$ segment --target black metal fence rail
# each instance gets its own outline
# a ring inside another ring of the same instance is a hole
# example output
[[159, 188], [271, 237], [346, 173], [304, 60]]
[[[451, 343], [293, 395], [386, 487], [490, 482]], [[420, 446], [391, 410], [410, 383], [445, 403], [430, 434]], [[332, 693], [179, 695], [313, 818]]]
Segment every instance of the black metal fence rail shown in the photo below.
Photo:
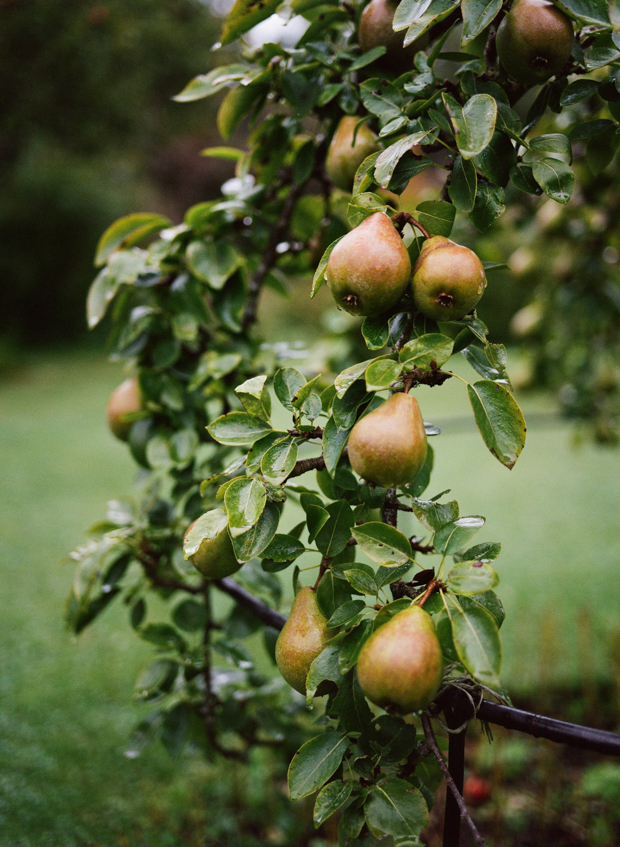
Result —
[[[475, 717], [486, 722], [541, 738], [606, 755], [620, 757], [620, 735], [547, 717], [489, 701], [484, 699], [477, 708]], [[474, 716], [470, 699], [456, 691], [446, 702], [443, 709], [448, 727], [452, 729], [464, 728], [459, 732], [452, 732], [449, 737], [448, 768], [458, 790], [462, 793], [464, 777], [465, 755], [465, 739], [467, 724]], [[219, 588], [242, 604], [268, 625], [280, 631], [287, 618], [257, 599], [231, 579], [226, 578], [216, 582]], [[447, 791], [444, 824], [443, 847], [459, 847], [461, 814], [453, 795]]]

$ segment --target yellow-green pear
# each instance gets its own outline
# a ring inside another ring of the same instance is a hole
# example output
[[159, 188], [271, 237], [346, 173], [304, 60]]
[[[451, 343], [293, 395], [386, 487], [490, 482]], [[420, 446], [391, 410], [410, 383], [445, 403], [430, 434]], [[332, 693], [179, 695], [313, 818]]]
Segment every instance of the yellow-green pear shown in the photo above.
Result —
[[288, 618], [277, 639], [275, 651], [276, 664], [285, 681], [301, 694], [306, 694], [306, 679], [312, 662], [322, 652], [327, 633], [327, 620], [319, 608], [315, 591], [311, 587], [307, 586], [300, 589], [295, 598]]
[[138, 380], [135, 376], [122, 382], [112, 393], [107, 403], [106, 412], [108, 424], [111, 431], [119, 440], [126, 441], [134, 421], [124, 419], [126, 415], [140, 411], [142, 407], [142, 397]]
[[345, 191], [351, 192], [355, 173], [364, 160], [370, 155], [380, 150], [377, 137], [366, 123], [361, 124], [355, 134], [355, 130], [360, 118], [346, 115], [340, 121], [333, 136], [328, 149], [325, 162], [325, 168], [328, 175], [335, 185]]
[[357, 675], [360, 686], [366, 697], [373, 703], [386, 709], [405, 714], [423, 709], [433, 701], [439, 689], [443, 675], [443, 660], [441, 648], [431, 616], [418, 605], [413, 605], [397, 614], [373, 633], [363, 646], [357, 662]]
[[424, 465], [428, 447], [424, 423], [417, 400], [412, 396], [401, 392], [392, 395], [379, 407], [360, 419], [353, 428], [348, 439], [348, 454], [351, 465], [355, 472], [364, 479], [385, 488], [399, 487], [413, 481]]
[[401, 238], [388, 216], [382, 212], [375, 212], [338, 242], [330, 254], [325, 271], [325, 277], [331, 292], [339, 307], [354, 315], [380, 315], [394, 308], [406, 290], [411, 274], [411, 264], [408, 252]]
[[364, 53], [376, 47], [385, 46], [387, 51], [383, 56], [376, 60], [377, 64], [386, 69], [399, 74], [415, 69], [413, 63], [416, 52], [425, 48], [429, 42], [428, 36], [424, 35], [406, 47], [403, 46], [405, 31], [394, 32], [393, 21], [395, 12], [398, 6], [398, 0], [371, 0], [361, 13], [358, 29], [358, 38], [361, 49]]
[[420, 254], [413, 268], [412, 293], [416, 309], [424, 315], [436, 321], [450, 321], [460, 319], [475, 307], [483, 294], [487, 283], [484, 268], [481, 261], [473, 251], [442, 236], [432, 236], [425, 241]]
[[570, 57], [574, 42], [574, 33], [571, 19], [552, 3], [547, 0], [515, 0], [497, 30], [496, 43], [498, 57], [502, 66], [511, 78], [526, 85], [542, 84], [555, 74], [560, 72]]
[[185, 559], [189, 561], [208, 579], [219, 579], [230, 575], [238, 570], [242, 566], [236, 559], [228, 530], [228, 518], [224, 509], [214, 509], [205, 513], [191, 524], [185, 534], [183, 547]]

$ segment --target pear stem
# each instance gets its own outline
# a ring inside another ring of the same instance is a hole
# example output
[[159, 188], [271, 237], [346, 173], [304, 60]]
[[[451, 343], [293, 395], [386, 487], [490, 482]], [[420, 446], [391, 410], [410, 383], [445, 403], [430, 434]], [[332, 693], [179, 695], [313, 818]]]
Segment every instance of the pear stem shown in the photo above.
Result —
[[461, 816], [466, 822], [469, 827], [476, 842], [480, 847], [485, 847], [485, 842], [472, 820], [467, 809], [465, 802], [454, 781], [449, 771], [444, 758], [437, 744], [430, 720], [429, 716], [423, 712], [421, 719], [426, 741], [436, 759], [456, 802], [460, 812]]
[[416, 218], [409, 213], [400, 210], [391, 220], [401, 236], [406, 223], [409, 223], [412, 227], [416, 227], [423, 234], [425, 238], [430, 238], [431, 236], [429, 232], [422, 226]]
[[444, 585], [440, 580], [431, 580], [423, 594], [415, 602], [416, 605], [423, 606], [432, 594], [439, 590]]

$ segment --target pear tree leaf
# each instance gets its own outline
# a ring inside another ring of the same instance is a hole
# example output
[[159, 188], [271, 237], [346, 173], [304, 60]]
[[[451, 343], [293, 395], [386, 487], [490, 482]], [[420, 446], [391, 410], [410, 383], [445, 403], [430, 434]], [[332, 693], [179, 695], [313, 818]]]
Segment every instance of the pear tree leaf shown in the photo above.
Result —
[[280, 4], [280, 0], [237, 0], [228, 14], [224, 22], [220, 36], [221, 47], [227, 45], [272, 15]]
[[296, 800], [308, 796], [316, 791], [324, 785], [339, 767], [348, 745], [347, 736], [334, 730], [329, 729], [322, 735], [314, 738], [304, 744], [294, 755], [288, 770], [288, 782], [291, 799]]
[[457, 210], [466, 213], [470, 213], [473, 209], [477, 191], [477, 175], [474, 163], [468, 159], [464, 159], [460, 154], [455, 160], [452, 179], [449, 186], [448, 191], [451, 200]]
[[446, 18], [458, 7], [459, 3], [452, 0], [417, 0], [405, 0], [397, 7], [392, 26], [396, 32], [407, 29], [403, 44], [407, 46], [418, 38], [433, 26]]
[[599, 82], [589, 79], [580, 79], [572, 82], [564, 89], [560, 97], [560, 105], [563, 107], [571, 106], [589, 98], [598, 92]]
[[569, 159], [569, 164], [572, 159], [572, 150], [571, 143], [568, 137], [562, 133], [550, 133], [531, 138], [528, 143], [531, 149], [536, 151], [553, 152], [567, 156]]
[[334, 780], [323, 787], [319, 793], [315, 802], [313, 817], [315, 827], [318, 827], [346, 803], [352, 793], [353, 781], [349, 780], [344, 782], [340, 780]]
[[117, 219], [103, 234], [98, 242], [95, 259], [95, 266], [100, 267], [105, 264], [112, 253], [117, 249], [130, 247], [172, 225], [172, 221], [168, 218], [159, 214], [147, 213], [134, 213]]
[[459, 555], [459, 561], [480, 561], [487, 562], [496, 560], [501, 552], [501, 544], [496, 542], [483, 542], [468, 549]]
[[504, 189], [500, 186], [493, 185], [479, 182], [473, 209], [469, 215], [469, 219], [480, 232], [484, 232], [502, 215], [506, 208], [504, 200]]
[[244, 258], [227, 239], [222, 238], [215, 241], [207, 242], [197, 240], [190, 243], [186, 252], [186, 258], [188, 266], [194, 276], [206, 283], [214, 290], [221, 290], [226, 282], [244, 263]]
[[459, 602], [462, 608], [465, 612], [479, 605], [486, 609], [493, 617], [499, 630], [505, 618], [505, 612], [502, 603], [497, 595], [494, 591], [490, 590], [474, 596], [467, 596], [463, 595], [459, 596]]
[[443, 525], [435, 534], [433, 541], [436, 551], [445, 555], [458, 551], [474, 536], [485, 523], [485, 519], [480, 516], [469, 516], [462, 517]]
[[353, 628], [351, 632], [347, 634], [340, 644], [339, 661], [340, 670], [344, 674], [348, 673], [354, 666], [358, 658], [364, 644], [373, 631], [373, 623], [369, 620], [365, 620]]
[[295, 411], [294, 401], [298, 393], [306, 384], [306, 380], [300, 372], [293, 368], [287, 367], [277, 371], [275, 375], [273, 384], [276, 395], [281, 404], [291, 412]]
[[326, 469], [332, 478], [336, 471], [337, 466], [349, 436], [351, 428], [347, 428], [339, 431], [333, 417], [330, 417], [324, 429], [322, 443], [322, 451]]
[[321, 611], [326, 618], [330, 619], [335, 610], [350, 599], [351, 595], [351, 591], [347, 583], [343, 580], [337, 577], [330, 568], [322, 576], [317, 588], [316, 595], [318, 604]]
[[461, 39], [461, 45], [464, 46], [474, 39], [490, 24], [501, 9], [502, 5], [502, 0], [462, 0], [461, 7], [463, 18], [463, 27]]
[[456, 209], [453, 204], [443, 201], [426, 201], [419, 204], [416, 211], [416, 217], [424, 228], [432, 235], [438, 235], [446, 237], [450, 236], [454, 222], [456, 213]]
[[343, 677], [340, 685], [338, 694], [334, 700], [330, 712], [339, 718], [339, 723], [346, 732], [360, 732], [365, 735], [369, 734], [373, 719], [373, 715], [362, 691], [355, 673], [346, 673]]
[[495, 688], [501, 686], [499, 675], [502, 655], [500, 638], [497, 624], [492, 614], [480, 604], [471, 605], [465, 610], [454, 596], [446, 595], [447, 611], [451, 621], [454, 645], [461, 661], [467, 670], [482, 683]]
[[352, 533], [362, 551], [373, 561], [384, 566], [393, 566], [405, 564], [413, 560], [413, 553], [408, 538], [396, 528], [381, 522], [369, 522], [353, 528]]
[[366, 606], [365, 600], [351, 600], [346, 602], [335, 610], [328, 621], [328, 627], [332, 628], [339, 627], [348, 627], [358, 622], [361, 615]]
[[317, 533], [314, 540], [319, 551], [326, 557], [334, 557], [344, 550], [351, 536], [351, 530], [355, 522], [353, 512], [349, 504], [344, 500], [339, 500], [326, 506], [326, 510], [329, 515], [328, 519]]
[[532, 172], [535, 180], [549, 197], [564, 205], [568, 203], [572, 195], [575, 182], [575, 175], [569, 166], [561, 160], [546, 157], [532, 164]]
[[318, 375], [303, 385], [295, 394], [290, 401], [294, 409], [301, 409], [305, 402], [310, 396], [315, 388], [320, 387], [320, 383], [323, 375], [319, 374]]
[[276, 534], [270, 543], [262, 552], [262, 557], [278, 562], [288, 562], [296, 558], [306, 551], [304, 544], [292, 535], [284, 534]]
[[269, 421], [271, 410], [271, 399], [266, 384], [267, 376], [263, 375], [259, 375], [251, 378], [235, 388], [235, 393], [239, 398], [245, 409], [251, 415]]
[[401, 363], [388, 358], [383, 358], [375, 361], [370, 364], [365, 372], [366, 390], [370, 392], [375, 391], [380, 391], [388, 388], [399, 376], [403, 367]]
[[344, 236], [340, 236], [326, 248], [314, 274], [311, 291], [311, 298], [313, 298], [325, 282], [325, 272], [331, 253], [336, 245]]
[[258, 521], [246, 533], [232, 537], [233, 548], [236, 558], [241, 562], [247, 562], [261, 554], [272, 540], [276, 533], [280, 517], [280, 511], [275, 502], [267, 501]]
[[388, 342], [390, 331], [388, 320], [383, 316], [367, 316], [362, 325], [362, 334], [365, 340], [367, 348], [371, 350], [381, 350]]
[[239, 63], [215, 68], [207, 74], [199, 75], [192, 79], [180, 93], [171, 98], [178, 102], [188, 102], [210, 96], [225, 87], [244, 78], [251, 69], [249, 65]]
[[378, 157], [376, 161], [374, 175], [378, 184], [386, 188], [392, 178], [394, 171], [400, 160], [415, 145], [419, 145], [431, 134], [432, 130], [426, 131], [419, 131], [403, 138], [386, 148]]
[[493, 589], [498, 584], [499, 580], [497, 573], [491, 566], [480, 561], [462, 561], [451, 569], [447, 577], [448, 588], [456, 594], [471, 595], [477, 595]]
[[444, 92], [442, 97], [450, 118], [458, 149], [463, 159], [468, 160], [478, 156], [490, 143], [494, 133], [497, 116], [497, 104], [495, 98], [488, 94], [477, 94], [471, 97], [463, 107], [450, 95]]
[[230, 534], [233, 538], [246, 532], [257, 522], [265, 507], [267, 498], [266, 490], [263, 484], [257, 480], [241, 477], [231, 481], [226, 489], [224, 500], [229, 521]]
[[221, 444], [228, 445], [239, 445], [252, 444], [272, 431], [271, 424], [262, 419], [243, 412], [232, 412], [218, 418], [208, 425], [207, 430], [214, 440]]
[[224, 509], [211, 509], [202, 515], [195, 521], [191, 525], [184, 538], [183, 547], [183, 553], [185, 560], [198, 551], [201, 544], [205, 539], [215, 539], [228, 525], [228, 515]]
[[336, 378], [334, 382], [337, 396], [342, 399], [347, 390], [363, 375], [369, 365], [377, 359], [370, 359], [356, 364], [349, 367], [340, 373]]
[[526, 427], [522, 412], [508, 389], [496, 382], [484, 380], [468, 386], [468, 394], [478, 428], [487, 447], [500, 462], [510, 469], [514, 466], [525, 443]]
[[378, 594], [378, 587], [374, 578], [358, 566], [354, 568], [349, 568], [344, 571], [346, 579], [355, 590], [363, 594], [374, 595]]
[[424, 501], [414, 497], [412, 500], [412, 506], [414, 514], [423, 526], [432, 531], [439, 531], [443, 526], [451, 523], [457, 520], [459, 516], [459, 507], [457, 501], [451, 501], [445, 504], [438, 503], [433, 500]]
[[353, 227], [356, 227], [373, 214], [380, 211], [387, 214], [390, 209], [378, 195], [370, 192], [362, 192], [353, 196], [347, 208], [348, 220]]
[[307, 698], [310, 700], [314, 697], [319, 686], [323, 681], [328, 680], [334, 683], [340, 688], [343, 678], [339, 666], [339, 645], [327, 645], [314, 660], [311, 665], [306, 680]]
[[389, 776], [372, 786], [364, 807], [365, 817], [369, 829], [375, 837], [393, 836], [395, 843], [420, 844], [420, 831], [428, 825], [429, 817], [427, 805], [421, 792], [406, 781], [394, 776]]
[[556, 5], [562, 9], [571, 16], [587, 23], [606, 26], [610, 25], [608, 0], [557, 0]]
[[265, 453], [261, 461], [261, 472], [265, 479], [269, 482], [276, 485], [281, 483], [291, 472], [295, 466], [298, 454], [298, 445], [293, 439], [287, 439], [271, 446]]
[[434, 362], [434, 368], [441, 368], [448, 360], [452, 354], [454, 343], [453, 339], [438, 333], [428, 333], [406, 343], [401, 350], [399, 356], [405, 371], [416, 368], [420, 370], [431, 370]]

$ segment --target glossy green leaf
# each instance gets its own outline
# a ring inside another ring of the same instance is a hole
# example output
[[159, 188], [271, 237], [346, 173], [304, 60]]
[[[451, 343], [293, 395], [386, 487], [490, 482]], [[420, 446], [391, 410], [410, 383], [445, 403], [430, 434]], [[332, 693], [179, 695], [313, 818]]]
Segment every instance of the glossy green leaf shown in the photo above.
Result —
[[251, 68], [247, 65], [238, 63], [219, 67], [214, 69], [207, 74], [199, 75], [192, 79], [184, 89], [172, 99], [178, 102], [188, 102], [210, 96], [233, 82], [243, 79]]
[[423, 227], [432, 235], [437, 235], [449, 237], [451, 233], [456, 213], [455, 206], [447, 202], [438, 200], [436, 201], [426, 201], [418, 204], [415, 216]]
[[563, 91], [560, 97], [560, 105], [564, 107], [574, 105], [587, 99], [597, 93], [599, 84], [597, 81], [589, 79], [579, 79], [570, 83]]
[[472, 605], [465, 611], [455, 597], [446, 596], [447, 610], [451, 621], [454, 644], [460, 659], [467, 670], [479, 681], [492, 687], [498, 687], [500, 683], [499, 676], [501, 665], [501, 644], [497, 624], [492, 614], [480, 604]]
[[461, 40], [463, 46], [467, 44], [479, 35], [490, 24], [501, 9], [502, 5], [502, 0], [462, 0], [461, 5], [461, 9], [463, 17], [463, 26]]
[[608, 0], [557, 0], [556, 5], [565, 10], [569, 14], [587, 23], [609, 26]]
[[389, 183], [396, 167], [401, 158], [415, 145], [419, 145], [430, 136], [430, 131], [419, 131], [403, 138], [386, 148], [379, 156], [376, 161], [374, 174], [378, 184], [385, 188]]
[[402, 364], [398, 361], [386, 358], [382, 358], [370, 364], [365, 372], [366, 388], [367, 391], [380, 391], [388, 388], [400, 375], [402, 368]]
[[438, 531], [444, 526], [457, 520], [459, 516], [459, 507], [457, 501], [451, 501], [444, 504], [433, 501], [426, 501], [416, 498], [412, 498], [412, 504], [413, 512], [418, 520], [428, 529], [432, 531]]
[[347, 582], [357, 591], [363, 594], [376, 595], [378, 591], [375, 578], [363, 570], [359, 566], [352, 568], [347, 568], [344, 572]]
[[307, 696], [310, 701], [314, 697], [320, 684], [326, 680], [333, 682], [336, 686], [340, 687], [342, 680], [342, 676], [339, 666], [339, 645], [327, 645], [312, 663], [306, 679]]
[[427, 333], [405, 344], [399, 354], [400, 359], [404, 364], [405, 371], [416, 369], [428, 371], [433, 367], [440, 368], [446, 363], [452, 354], [454, 343], [452, 339], [447, 336], [437, 333]]
[[463, 159], [467, 160], [473, 158], [481, 153], [491, 141], [494, 132], [497, 115], [497, 104], [494, 98], [488, 94], [477, 94], [470, 98], [462, 109], [458, 102], [445, 92], [442, 96], [452, 124], [458, 149]]
[[549, 197], [564, 205], [568, 203], [573, 192], [575, 181], [574, 173], [569, 166], [560, 160], [552, 158], [544, 158], [532, 164], [532, 172], [535, 180]]
[[234, 553], [239, 562], [247, 562], [261, 554], [272, 540], [276, 533], [280, 517], [280, 511], [275, 503], [267, 501], [265, 507], [256, 524], [247, 532], [232, 538]]
[[218, 418], [207, 426], [207, 430], [214, 440], [225, 445], [239, 445], [252, 444], [256, 441], [272, 431], [271, 424], [260, 418], [255, 417], [243, 412], [232, 412]]
[[322, 452], [326, 469], [333, 478], [334, 474], [350, 433], [350, 427], [339, 431], [333, 418], [334, 417], [330, 417], [324, 429], [322, 443]]
[[367, 316], [362, 325], [362, 334], [369, 350], [380, 350], [387, 344], [389, 336], [389, 325], [388, 320], [384, 317]]
[[262, 553], [263, 557], [278, 562], [287, 562], [300, 556], [305, 550], [304, 544], [292, 535], [284, 534], [276, 534], [272, 540]]
[[291, 438], [285, 441], [275, 444], [266, 451], [261, 461], [261, 471], [263, 476], [270, 482], [274, 484], [278, 484], [284, 480], [291, 472], [295, 466], [298, 454], [298, 446]]
[[451, 200], [457, 210], [466, 213], [471, 212], [474, 206], [477, 190], [477, 176], [474, 163], [470, 159], [465, 159], [460, 155], [455, 158], [452, 179], [448, 188], [448, 192]]
[[408, 29], [403, 41], [405, 47], [433, 26], [446, 18], [458, 7], [459, 3], [451, 0], [416, 0], [403, 0], [397, 8], [393, 22], [393, 28], [397, 31]]
[[465, 612], [479, 605], [491, 613], [499, 630], [505, 618], [505, 612], [502, 603], [497, 595], [494, 591], [490, 590], [471, 597], [469, 596], [459, 596], [459, 602], [462, 608]]
[[536, 151], [553, 152], [561, 154], [566, 156], [572, 160], [572, 150], [571, 143], [568, 137], [562, 133], [549, 133], [543, 135], [537, 136], [529, 140], [529, 145], [531, 149]]
[[364, 373], [366, 368], [377, 359], [370, 359], [356, 364], [349, 367], [340, 373], [336, 378], [334, 382], [337, 396], [342, 398], [346, 392]]
[[348, 672], [344, 674], [339, 687], [339, 691], [331, 706], [330, 713], [338, 718], [340, 726], [347, 732], [360, 732], [365, 735], [369, 733], [373, 719], [373, 715], [359, 684], [356, 674]]
[[333, 242], [326, 248], [314, 274], [310, 296], [313, 298], [321, 287], [325, 281], [325, 272], [331, 252], [343, 236], [341, 236]]
[[295, 410], [293, 403], [297, 394], [306, 384], [306, 380], [300, 372], [293, 368], [286, 367], [277, 371], [274, 377], [274, 390], [278, 399], [283, 406], [291, 411]]
[[456, 565], [449, 571], [447, 579], [449, 589], [457, 594], [470, 595], [477, 595], [493, 589], [500, 582], [496, 571], [489, 565], [479, 561], [463, 561]]
[[522, 412], [514, 398], [504, 386], [489, 380], [484, 380], [468, 386], [468, 394], [478, 428], [487, 447], [500, 462], [510, 469], [514, 466], [525, 443], [526, 427]]
[[319, 550], [324, 556], [331, 557], [335, 556], [345, 548], [351, 536], [351, 529], [354, 525], [354, 517], [350, 505], [344, 500], [339, 500], [326, 506], [329, 518], [316, 535], [314, 541]]
[[339, 665], [342, 673], [346, 674], [353, 668], [358, 658], [363, 645], [371, 634], [373, 629], [372, 621], [368, 620], [364, 620], [359, 625], [355, 626], [351, 632], [347, 634], [340, 644], [339, 661]]
[[288, 782], [291, 799], [296, 800], [309, 795], [321, 788], [334, 773], [340, 765], [348, 744], [348, 739], [344, 734], [328, 729], [324, 734], [308, 741], [295, 753], [288, 770]]
[[405, 838], [410, 845], [421, 845], [420, 836], [421, 829], [428, 825], [428, 809], [421, 792], [406, 781], [393, 776], [389, 776], [371, 787], [370, 793], [365, 803], [364, 810], [367, 824], [370, 830], [376, 837], [393, 836], [395, 840]]
[[159, 214], [147, 213], [135, 213], [123, 217], [114, 222], [102, 235], [97, 246], [95, 261], [95, 265], [99, 267], [106, 263], [111, 254], [117, 249], [130, 247], [138, 243], [143, 239], [155, 234], [172, 225], [172, 221], [168, 218]]
[[446, 555], [462, 549], [479, 530], [485, 524], [485, 519], [480, 516], [466, 516], [455, 520], [442, 526], [435, 534], [433, 542], [436, 550], [441, 553]]
[[328, 621], [328, 627], [347, 627], [357, 622], [362, 612], [366, 607], [365, 601], [361, 600], [352, 600], [346, 602], [334, 611]]
[[392, 565], [400, 565], [413, 560], [413, 553], [408, 538], [396, 528], [384, 523], [376, 521], [363, 524], [354, 528], [352, 532], [360, 548], [371, 559], [377, 563], [385, 566]]
[[216, 290], [220, 290], [235, 271], [239, 269], [244, 263], [243, 257], [227, 239], [219, 239], [211, 242], [193, 241], [188, 247], [186, 253], [187, 264], [192, 273], [199, 279], [209, 284], [210, 287]]
[[248, 414], [268, 421], [271, 413], [271, 399], [266, 384], [267, 378], [264, 374], [250, 378], [235, 388], [235, 393], [240, 400]]
[[352, 791], [353, 781], [349, 780], [343, 782], [340, 780], [334, 780], [322, 788], [317, 797], [314, 808], [313, 817], [315, 827], [319, 826], [344, 805], [349, 798]]
[[257, 522], [265, 507], [267, 497], [264, 485], [259, 480], [242, 477], [232, 481], [226, 490], [224, 500], [229, 521], [230, 533], [233, 538], [246, 532]]
[[261, 84], [253, 85], [240, 85], [229, 91], [220, 105], [216, 119], [217, 127], [221, 136], [225, 141], [229, 141], [234, 132], [244, 118], [259, 107], [267, 92], [265, 86]]

